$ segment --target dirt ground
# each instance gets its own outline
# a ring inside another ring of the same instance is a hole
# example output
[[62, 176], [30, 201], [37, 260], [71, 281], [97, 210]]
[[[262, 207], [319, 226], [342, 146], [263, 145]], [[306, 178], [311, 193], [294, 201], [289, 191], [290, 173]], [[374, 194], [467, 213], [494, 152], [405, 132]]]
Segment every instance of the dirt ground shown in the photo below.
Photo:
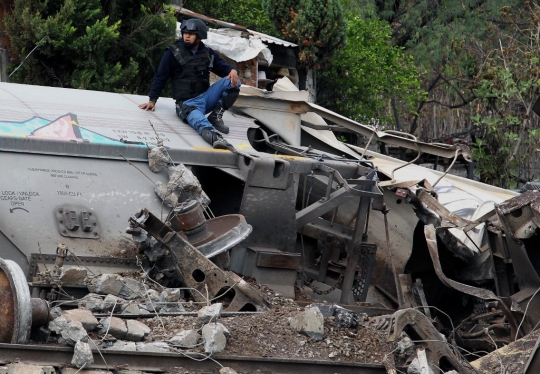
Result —
[[[260, 286], [271, 305], [271, 310], [263, 313], [240, 316], [222, 317], [218, 321], [229, 329], [230, 335], [225, 350], [219, 355], [250, 356], [328, 360], [349, 362], [368, 363], [382, 363], [383, 355], [393, 350], [394, 346], [385, 342], [385, 334], [377, 330], [369, 319], [360, 317], [359, 327], [349, 328], [338, 327], [333, 317], [325, 318], [324, 339], [320, 341], [316, 341], [296, 332], [290, 327], [288, 319], [303, 310], [291, 299], [283, 298], [264, 286]], [[145, 341], [165, 341], [183, 330], [190, 329], [199, 330], [195, 317], [177, 316], [179, 317], [159, 317], [143, 320], [153, 330]], [[190, 351], [202, 353], [204, 347], [200, 346]], [[162, 327], [162, 323], [165, 327], [165, 332]]]

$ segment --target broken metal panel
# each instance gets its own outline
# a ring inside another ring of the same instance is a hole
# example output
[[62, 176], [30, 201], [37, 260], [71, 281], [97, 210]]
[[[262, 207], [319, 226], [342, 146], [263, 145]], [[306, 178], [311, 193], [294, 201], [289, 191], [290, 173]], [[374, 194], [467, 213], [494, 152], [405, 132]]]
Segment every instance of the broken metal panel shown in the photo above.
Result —
[[504, 216], [504, 219], [508, 228], [508, 234], [511, 234], [514, 239], [527, 239], [534, 235], [540, 224], [540, 191], [536, 190], [531, 191], [527, 191], [522, 194], [497, 205], [497, 210], [500, 215]]
[[452, 350], [449, 344], [445, 341], [429, 319], [419, 311], [414, 309], [405, 309], [395, 312], [390, 318], [390, 323], [388, 326], [388, 341], [399, 342], [402, 337], [402, 332], [404, 332], [415, 341], [415, 345], [425, 348], [428, 363], [433, 372], [455, 370], [461, 374], [475, 373], [474, 369], [463, 359]]
[[194, 299], [199, 302], [212, 300], [228, 295], [229, 291], [233, 291], [232, 299], [226, 310], [233, 311], [260, 309], [267, 309], [266, 302], [259, 293], [234, 273], [221, 270], [205, 257], [187, 241], [158, 219], [150, 212], [143, 210], [135, 216], [131, 217], [130, 221], [135, 227], [139, 227], [146, 231], [170, 250], [169, 260], [176, 271], [175, 277], [191, 288], [197, 291], [192, 293]]

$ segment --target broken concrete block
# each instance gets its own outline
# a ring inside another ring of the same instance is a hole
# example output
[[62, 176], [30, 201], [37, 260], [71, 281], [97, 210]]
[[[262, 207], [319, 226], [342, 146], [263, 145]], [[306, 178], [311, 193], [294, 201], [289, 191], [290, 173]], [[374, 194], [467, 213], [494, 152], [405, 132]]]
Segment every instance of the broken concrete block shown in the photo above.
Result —
[[223, 367], [219, 370], [219, 374], [237, 374], [237, 372], [231, 368], [227, 367]]
[[90, 366], [94, 363], [93, 355], [90, 347], [88, 343], [80, 341], [77, 341], [75, 345], [73, 357], [71, 363], [79, 368]]
[[67, 269], [62, 268], [59, 279], [62, 283], [67, 284], [81, 284], [79, 285], [85, 284], [85, 279], [87, 275], [87, 269], [80, 267], [76, 267]]
[[205, 306], [198, 311], [197, 323], [201, 326], [210, 322], [216, 322], [221, 315], [222, 309], [222, 303], [216, 303], [209, 306]]
[[178, 288], [167, 288], [162, 291], [160, 295], [160, 301], [163, 303], [172, 303], [172, 305], [164, 304], [167, 306], [174, 306], [181, 300], [182, 296], [182, 290]]
[[142, 314], [142, 313], [137, 303], [132, 303], [134, 302], [127, 304], [123, 310], [122, 310], [121, 314], [128, 314], [135, 315]]
[[56, 307], [51, 308], [49, 312], [50, 315], [53, 320], [61, 315], [63, 311], [60, 307], [56, 306]]
[[88, 287], [93, 292], [106, 295], [110, 294], [115, 295], [119, 295], [121, 290], [124, 285], [122, 281], [120, 276], [116, 274], [103, 274], [93, 279], [92, 284]]
[[[78, 307], [87, 309], [93, 312], [99, 312], [102, 310], [103, 304], [103, 297], [95, 293], [89, 293], [81, 299], [78, 303]], [[89, 288], [91, 287], [90, 285]]]
[[194, 330], [184, 330], [172, 337], [169, 341], [173, 345], [177, 347], [184, 348], [191, 348], [197, 345], [200, 335]]
[[434, 374], [433, 370], [428, 366], [422, 364], [420, 360], [416, 357], [415, 357], [407, 369], [407, 374]]
[[337, 306], [336, 307], [334, 314], [336, 321], [338, 327], [357, 327], [359, 320], [359, 315], [353, 311]]
[[125, 300], [117, 296], [110, 294], [105, 297], [105, 298], [102, 303], [102, 312], [120, 312], [122, 309]]
[[322, 340], [324, 336], [324, 320], [323, 316], [320, 311], [317, 307], [310, 307], [312, 308], [307, 308], [302, 312], [290, 318], [290, 324], [293, 329], [315, 340]]
[[160, 293], [155, 290], [151, 289], [149, 289], [147, 294], [146, 309], [151, 312], [159, 312], [161, 308], [160, 297]]
[[135, 320], [128, 319], [126, 322], [127, 329], [127, 333], [124, 339], [131, 341], [140, 341], [144, 339], [151, 331], [151, 329], [143, 323], [139, 322]]
[[63, 329], [65, 329], [70, 320], [65, 316], [60, 316], [51, 321], [50, 321], [48, 326], [49, 330], [55, 333], [60, 334]]
[[74, 309], [68, 310], [63, 312], [63, 315], [68, 319], [72, 321], [78, 321], [82, 323], [83, 328], [87, 331], [91, 331], [96, 328], [98, 324], [98, 320], [94, 316], [92, 312], [86, 309]]
[[86, 342], [88, 341], [88, 337], [87, 332], [84, 328], [81, 322], [77, 321], [71, 321], [61, 330], [61, 335], [68, 345], [73, 346], [79, 341]]
[[156, 173], [162, 170], [166, 166], [169, 161], [169, 157], [166, 149], [162, 146], [158, 146], [148, 150], [148, 158], [149, 166], [150, 170]]
[[156, 184], [155, 193], [163, 200], [164, 204], [169, 207], [174, 208], [178, 203], [179, 196], [175, 193], [176, 187], [175, 185], [170, 183], [164, 184], [157, 180]]
[[146, 352], [160, 353], [165, 352], [169, 352], [170, 349], [168, 345], [164, 342], [156, 342], [146, 343], [138, 342], [137, 344], [136, 342], [137, 351]]
[[175, 183], [176, 186], [183, 191], [191, 191], [199, 194], [202, 190], [202, 186], [197, 178], [189, 168], [182, 164], [179, 164], [175, 166], [169, 166], [168, 169], [169, 181]]
[[122, 278], [123, 286], [119, 294], [116, 294], [124, 299], [131, 300], [147, 296], [146, 295], [146, 289], [143, 283], [131, 278]]
[[229, 336], [229, 330], [225, 326], [220, 323], [210, 323], [202, 327], [202, 335], [204, 342], [204, 348], [206, 353], [217, 353], [221, 352], [225, 349], [227, 341], [227, 336]]
[[107, 317], [100, 320], [101, 327], [98, 332], [100, 334], [109, 334], [113, 336], [118, 339], [124, 339], [127, 333], [127, 327], [125, 321], [119, 318], [115, 317]]
[[47, 366], [41, 365], [35, 365], [19, 363], [12, 363], [5, 366], [0, 366], [0, 373], [3, 374], [55, 374], [56, 372], [54, 366], [45, 365]]
[[146, 304], [143, 304], [139, 303], [138, 305], [137, 303], [139, 310], [140, 308], [140, 314], [149, 314], [151, 313], [148, 309]]

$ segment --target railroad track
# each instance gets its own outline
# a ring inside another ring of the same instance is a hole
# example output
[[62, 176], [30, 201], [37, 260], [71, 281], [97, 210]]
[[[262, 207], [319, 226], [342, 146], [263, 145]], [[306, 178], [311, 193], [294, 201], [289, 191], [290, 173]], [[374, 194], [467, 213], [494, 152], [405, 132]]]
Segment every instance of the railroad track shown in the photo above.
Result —
[[[228, 356], [215, 355], [211, 357], [223, 366], [230, 367], [239, 372], [250, 373], [260, 370], [277, 374], [295, 374], [299, 373], [322, 374], [330, 373], [349, 374], [385, 374], [386, 370], [383, 365], [295, 359], [283, 358]], [[84, 369], [119, 369], [117, 368], [150, 372], [178, 372], [179, 367], [185, 370], [207, 371], [216, 374], [220, 366], [212, 360], [196, 361], [194, 359], [200, 360], [202, 356], [194, 354], [130, 352], [101, 350], [102, 358], [98, 352], [94, 350], [94, 357], [95, 363]], [[19, 363], [48, 366], [70, 366], [73, 354], [73, 348], [45, 345], [0, 344], [0, 364]]]

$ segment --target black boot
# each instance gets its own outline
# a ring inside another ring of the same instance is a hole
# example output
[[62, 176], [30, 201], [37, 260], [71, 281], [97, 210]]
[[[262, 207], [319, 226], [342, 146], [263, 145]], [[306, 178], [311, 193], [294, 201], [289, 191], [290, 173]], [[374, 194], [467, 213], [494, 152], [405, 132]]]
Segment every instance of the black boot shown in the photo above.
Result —
[[214, 128], [222, 133], [227, 134], [229, 133], [229, 127], [226, 126], [223, 121], [222, 117], [225, 110], [222, 105], [219, 103], [217, 103], [213, 110], [208, 117], [208, 121], [214, 126]]
[[203, 129], [201, 135], [204, 140], [208, 143], [212, 145], [214, 149], [228, 149], [232, 148], [232, 145], [225, 140], [220, 134], [214, 131], [212, 131], [208, 129]]

